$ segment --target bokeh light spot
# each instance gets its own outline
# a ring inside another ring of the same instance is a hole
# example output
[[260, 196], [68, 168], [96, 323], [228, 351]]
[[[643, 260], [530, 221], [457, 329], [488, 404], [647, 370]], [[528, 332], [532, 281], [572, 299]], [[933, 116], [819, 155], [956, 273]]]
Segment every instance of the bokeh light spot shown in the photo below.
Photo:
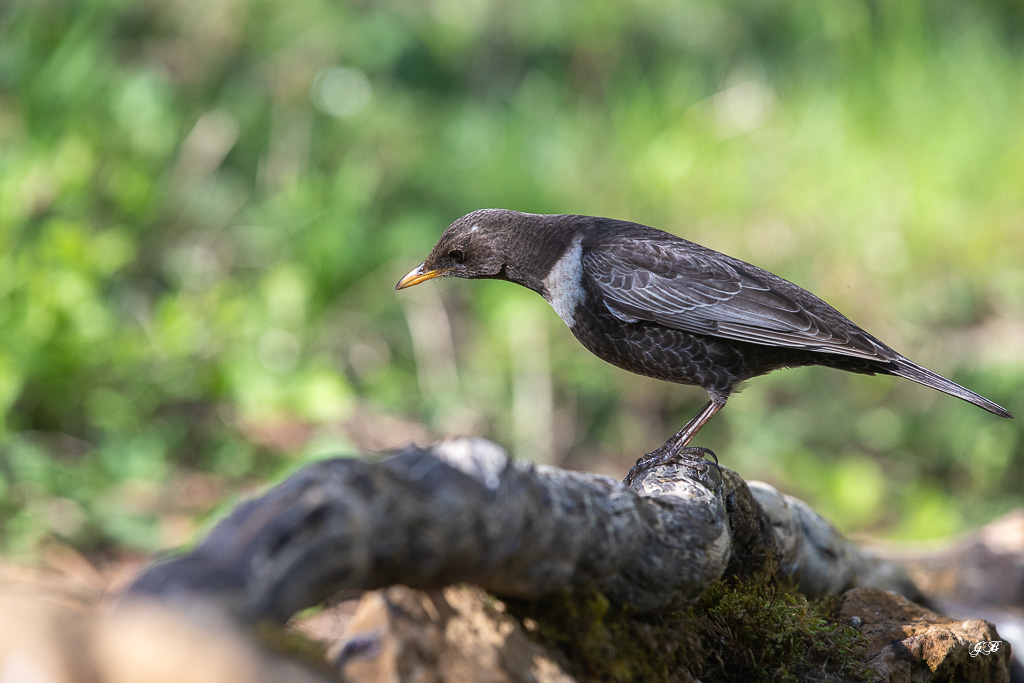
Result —
[[330, 67], [320, 71], [314, 79], [311, 90], [311, 97], [316, 107], [324, 113], [337, 118], [349, 118], [355, 116], [365, 110], [369, 104], [372, 93], [370, 82], [362, 71], [349, 67]]

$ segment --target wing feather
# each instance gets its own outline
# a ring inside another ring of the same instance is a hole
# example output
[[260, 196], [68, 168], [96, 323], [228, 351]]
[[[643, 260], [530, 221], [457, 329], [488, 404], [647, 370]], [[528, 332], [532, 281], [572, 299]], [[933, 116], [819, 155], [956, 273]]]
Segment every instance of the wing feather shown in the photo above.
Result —
[[758, 344], [785, 346], [871, 359], [886, 359], [888, 349], [818, 297], [762, 269], [678, 238], [671, 239], [627, 238], [618, 234], [615, 239], [584, 251], [583, 270], [598, 286], [610, 310], [620, 318], [644, 320], [691, 332]]

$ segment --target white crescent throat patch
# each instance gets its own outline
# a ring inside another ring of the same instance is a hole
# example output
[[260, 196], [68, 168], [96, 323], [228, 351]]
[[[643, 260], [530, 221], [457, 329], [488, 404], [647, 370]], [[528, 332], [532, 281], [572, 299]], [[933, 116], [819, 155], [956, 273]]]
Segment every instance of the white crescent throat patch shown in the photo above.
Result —
[[543, 281], [545, 292], [545, 297], [559, 316], [568, 326], [572, 327], [575, 321], [575, 313], [577, 306], [585, 300], [585, 293], [581, 285], [582, 271], [582, 235], [578, 235], [574, 240], [570, 247], [556, 263]]

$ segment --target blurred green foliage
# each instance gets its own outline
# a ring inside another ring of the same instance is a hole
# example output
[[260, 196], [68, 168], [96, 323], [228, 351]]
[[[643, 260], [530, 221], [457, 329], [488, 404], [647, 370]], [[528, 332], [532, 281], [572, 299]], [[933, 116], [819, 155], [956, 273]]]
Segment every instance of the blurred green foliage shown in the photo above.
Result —
[[[588, 356], [537, 296], [504, 283], [445, 282], [394, 295], [394, 282], [419, 261], [451, 219], [480, 207], [607, 215], [655, 225], [763, 266], [808, 287], [909, 356], [1018, 412], [1024, 376], [1024, 19], [1017, 3], [932, 1], [830, 3], [669, 1], [535, 4], [471, 1], [325, 2], [321, 0], [39, 0], [3, 4], [0, 20], [0, 547], [27, 556], [53, 537], [86, 550], [155, 548], [187, 538], [194, 514], [307, 458], [403, 442], [423, 422], [432, 436], [468, 431], [495, 438], [521, 454], [614, 473], [661, 443], [705, 400], [700, 392], [627, 375]], [[845, 528], [921, 538], [953, 533], [1020, 504], [1024, 481], [1024, 421], [1002, 421], [962, 402], [904, 382], [805, 368], [756, 380], [702, 433], [701, 440], [747, 478], [765, 478], [806, 499]]]

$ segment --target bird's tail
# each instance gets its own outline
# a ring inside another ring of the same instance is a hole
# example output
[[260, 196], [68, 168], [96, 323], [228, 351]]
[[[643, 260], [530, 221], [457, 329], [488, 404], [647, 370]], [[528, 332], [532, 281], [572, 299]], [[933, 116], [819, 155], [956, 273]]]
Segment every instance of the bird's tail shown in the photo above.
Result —
[[1010, 419], [1014, 417], [1012, 413], [994, 402], [903, 357], [892, 360], [892, 374], [908, 379], [959, 398], [982, 408], [993, 414]]

